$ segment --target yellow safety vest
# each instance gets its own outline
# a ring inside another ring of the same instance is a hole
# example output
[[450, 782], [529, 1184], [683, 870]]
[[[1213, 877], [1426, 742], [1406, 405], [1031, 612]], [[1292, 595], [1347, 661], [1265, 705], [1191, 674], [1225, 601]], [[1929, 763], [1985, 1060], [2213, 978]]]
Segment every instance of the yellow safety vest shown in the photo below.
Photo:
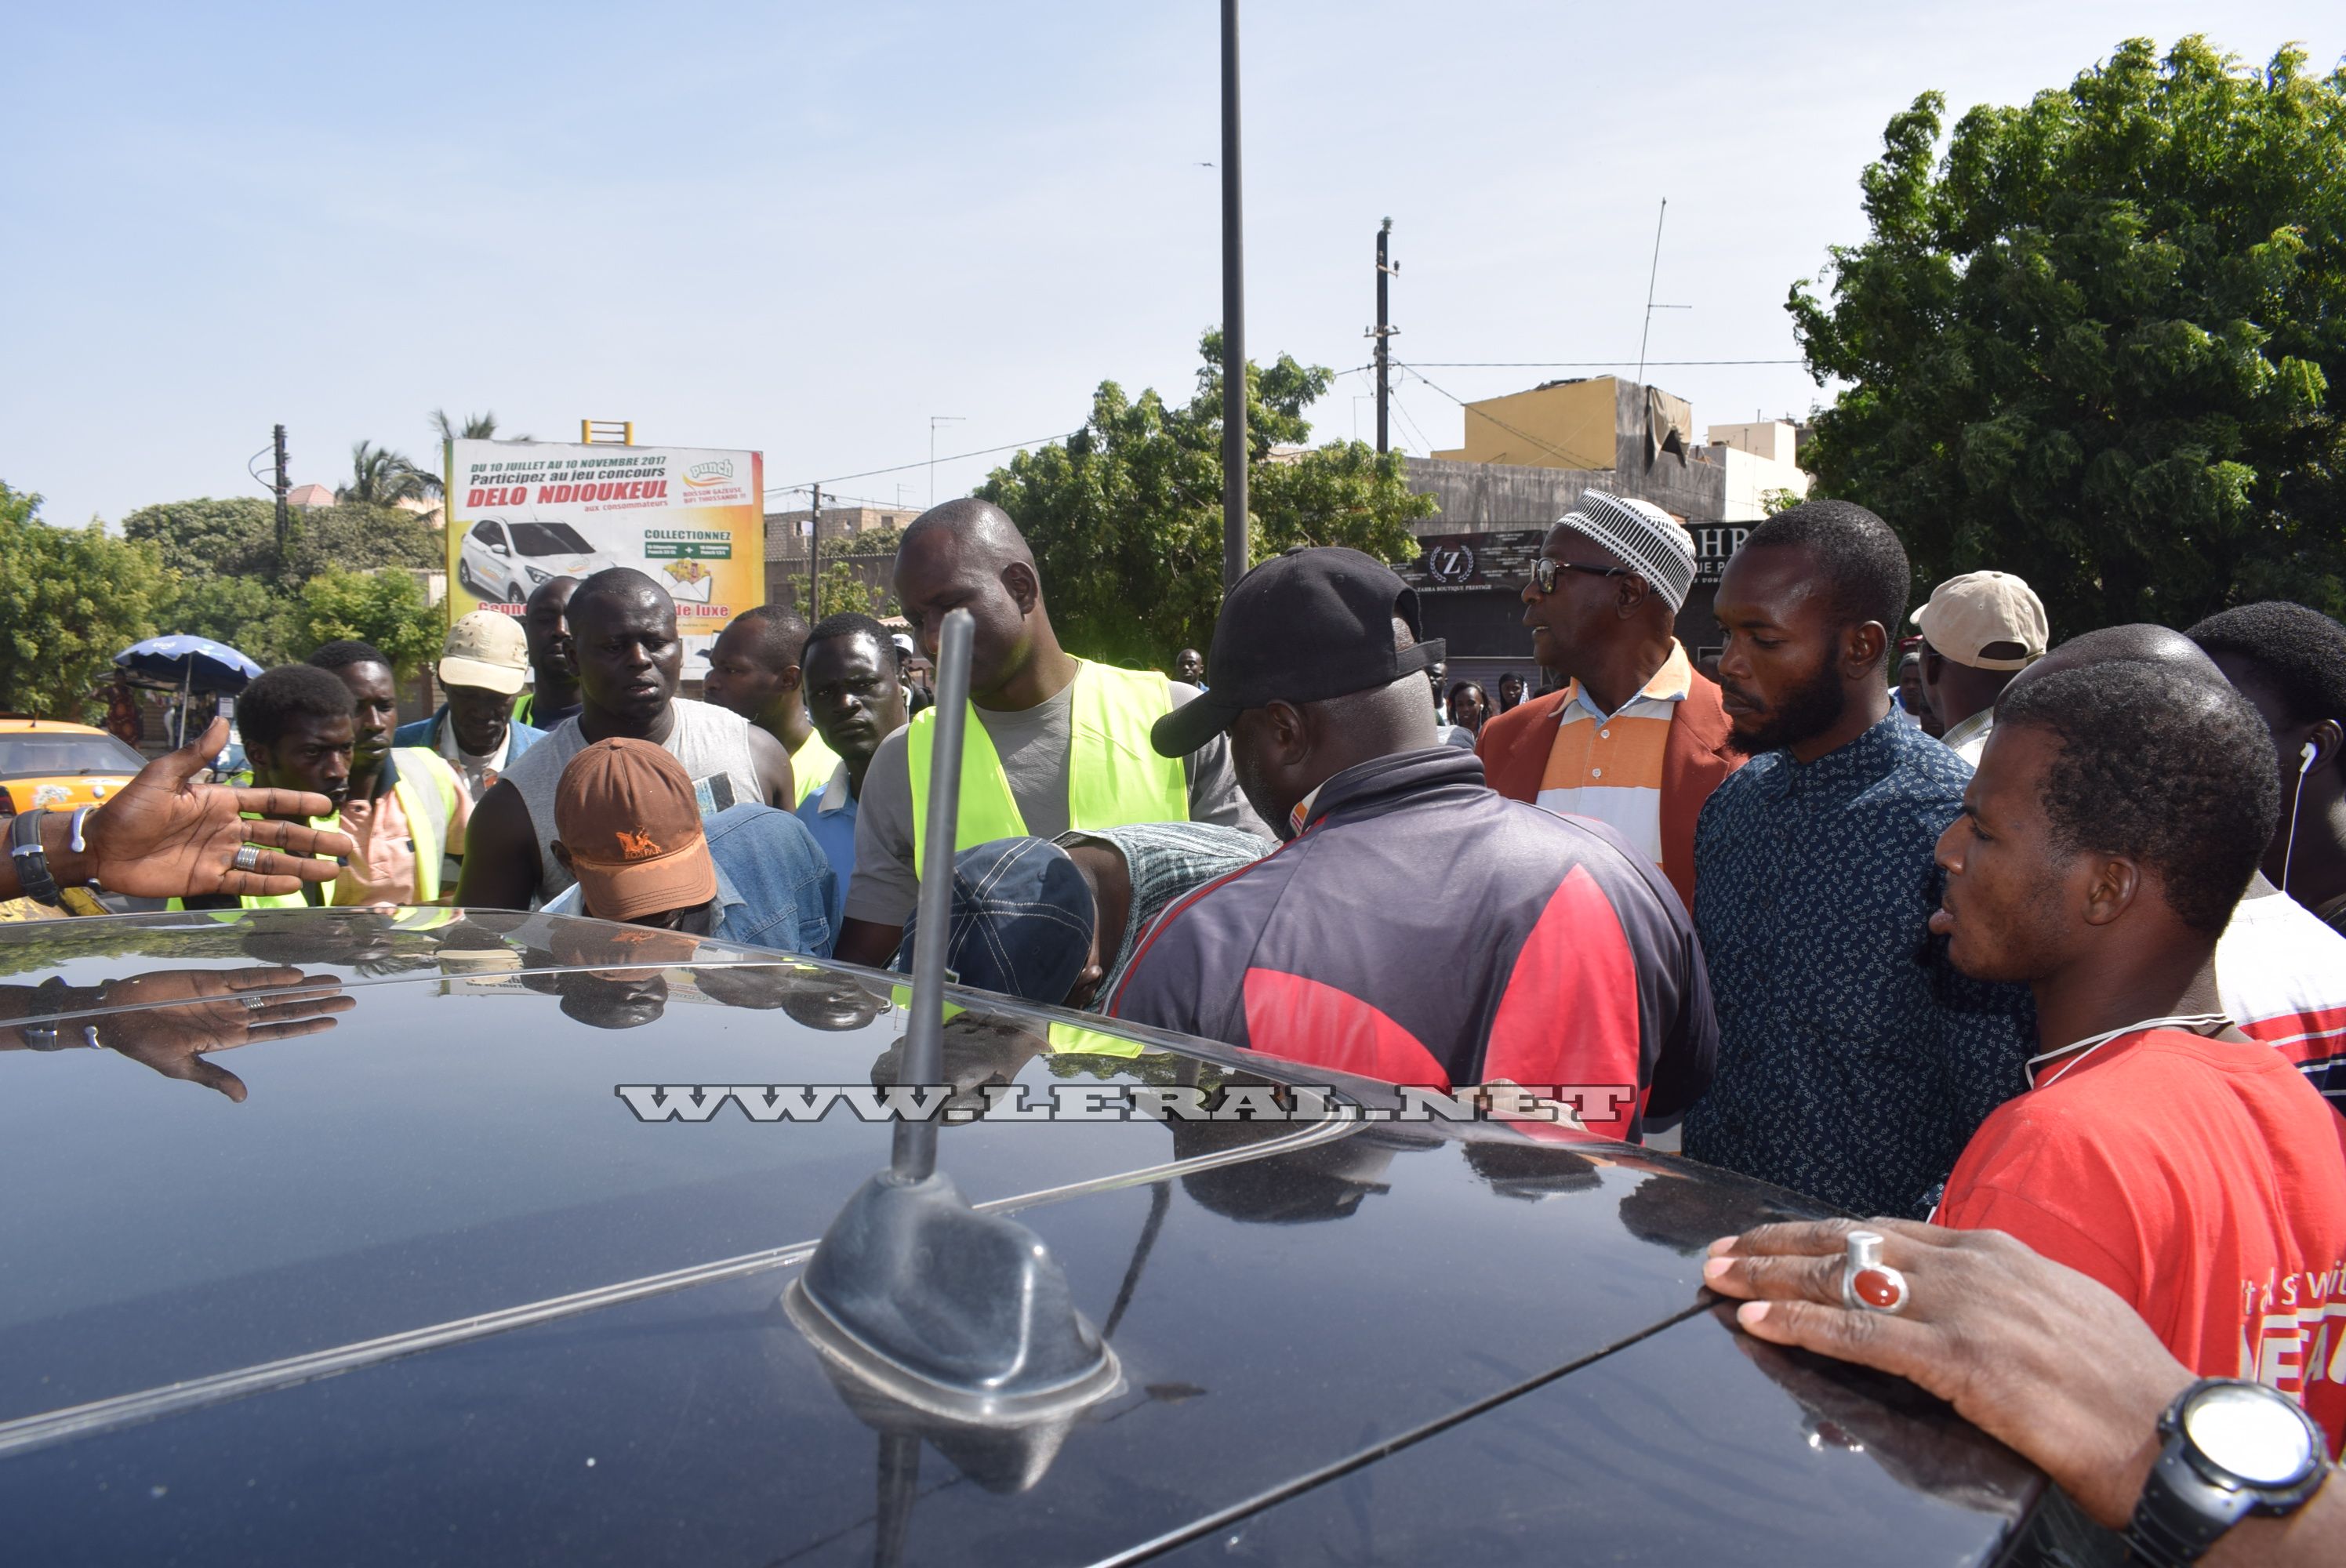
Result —
[[[1083, 1054], [1137, 1059], [1151, 1048], [1141, 1043], [1079, 1026], [1052, 1020], [1047, 1025], [1046, 1037], [1052, 1054]], [[910, 1008], [912, 999], [912, 987], [900, 983], [891, 986], [892, 1000], [898, 1008]], [[968, 1010], [947, 999], [942, 1005], [943, 1019], [948, 1020]]]
[[417, 866], [417, 903], [436, 904], [441, 895], [442, 873], [447, 845], [447, 826], [456, 806], [455, 791], [463, 788], [451, 767], [433, 750], [418, 748], [398, 748], [392, 754], [397, 760], [393, 791], [408, 821]]
[[[311, 905], [301, 891], [298, 890], [291, 893], [275, 895], [245, 894], [238, 899], [241, 908], [290, 908], [320, 907]], [[339, 832], [341, 829], [338, 814], [308, 819], [308, 825], [315, 830]], [[186, 908], [183, 900], [176, 897], [166, 901], [167, 911], [180, 911]], [[332, 883], [321, 884], [322, 897], [331, 900]], [[247, 813], [248, 820], [260, 820], [250, 813]], [[243, 776], [249, 785], [250, 774]]]
[[806, 799], [825, 788], [842, 759], [826, 743], [818, 731], [811, 730], [806, 739], [791, 757], [796, 799], [793, 804], [802, 804]]
[[[434, 904], [440, 900], [448, 820], [455, 809], [455, 790], [462, 786], [448, 765], [434, 752], [418, 748], [398, 748], [393, 789], [410, 825], [417, 867], [418, 904]], [[311, 908], [301, 891], [278, 895], [241, 894], [239, 902], [244, 908]], [[310, 827], [323, 831], [341, 832], [340, 815], [310, 819]], [[182, 901], [174, 898], [165, 906], [172, 911], [184, 908]], [[332, 884], [326, 884], [326, 902], [332, 904]]]
[[[1086, 830], [1188, 819], [1188, 789], [1182, 759], [1159, 757], [1149, 741], [1151, 728], [1173, 706], [1169, 682], [1162, 674], [1127, 670], [1079, 659], [1072, 690], [1067, 786], [1070, 827]], [[956, 850], [1029, 833], [994, 747], [973, 708], [964, 732]], [[936, 709], [931, 707], [913, 718], [907, 739], [916, 875], [922, 868]]]

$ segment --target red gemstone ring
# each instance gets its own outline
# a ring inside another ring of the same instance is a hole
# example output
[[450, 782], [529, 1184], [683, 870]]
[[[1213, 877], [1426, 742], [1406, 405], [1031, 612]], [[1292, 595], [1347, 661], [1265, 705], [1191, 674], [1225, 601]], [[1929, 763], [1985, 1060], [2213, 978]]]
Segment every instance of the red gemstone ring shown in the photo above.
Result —
[[1841, 1290], [1844, 1306], [1851, 1309], [1890, 1314], [1902, 1312], [1910, 1301], [1910, 1292], [1902, 1273], [1881, 1261], [1883, 1238], [1880, 1233], [1862, 1230], [1849, 1232]]

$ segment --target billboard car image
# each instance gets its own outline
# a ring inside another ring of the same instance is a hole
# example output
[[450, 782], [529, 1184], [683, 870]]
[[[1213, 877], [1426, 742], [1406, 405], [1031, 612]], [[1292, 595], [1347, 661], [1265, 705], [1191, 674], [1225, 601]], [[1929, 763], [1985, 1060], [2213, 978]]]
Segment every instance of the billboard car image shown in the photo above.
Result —
[[459, 440], [445, 446], [450, 618], [484, 607], [519, 616], [529, 594], [547, 580], [625, 566], [644, 572], [672, 593], [688, 657], [708, 647], [735, 616], [763, 601], [762, 454], [753, 452], [645, 446]]

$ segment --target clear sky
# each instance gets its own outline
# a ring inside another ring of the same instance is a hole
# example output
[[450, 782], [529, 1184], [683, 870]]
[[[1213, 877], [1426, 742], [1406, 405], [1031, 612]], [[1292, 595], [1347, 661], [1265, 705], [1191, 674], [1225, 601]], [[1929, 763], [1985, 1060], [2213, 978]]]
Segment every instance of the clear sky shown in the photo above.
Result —
[[[1188, 395], [1198, 332], [1219, 316], [1218, 9], [1214, 3], [716, 5], [117, 5], [12, 8], [0, 97], [0, 480], [43, 493], [57, 523], [186, 496], [259, 494], [244, 470], [278, 420], [290, 426], [295, 483], [341, 481], [359, 437], [432, 458], [426, 412], [495, 410], [505, 432], [573, 440], [580, 417], [633, 418], [641, 441], [762, 449], [774, 507], [787, 484], [925, 459], [934, 414], [944, 454], [1072, 431], [1102, 378]], [[1244, 25], [1250, 347], [1346, 371], [1366, 362], [1376, 222], [1394, 219], [1396, 352], [1456, 397], [1484, 397], [1576, 370], [1434, 367], [1454, 361], [1636, 360], [1659, 199], [1669, 199], [1657, 297], [1650, 379], [1693, 400], [1698, 424], [1806, 411], [1820, 394], [1797, 364], [1674, 366], [1667, 361], [1793, 360], [1785, 291], [1862, 231], [1856, 181], [1890, 115], [1933, 87], [1960, 110], [2064, 84], [2128, 35], [2168, 42], [2196, 28], [2256, 63], [2294, 38], [2324, 67], [2346, 50], [2346, 10], [2334, 0], [1675, 5], [1250, 0]], [[1414, 451], [1457, 443], [1462, 419], [1449, 396], [1404, 375], [1394, 442]], [[1315, 411], [1319, 439], [1373, 435], [1367, 377], [1348, 374]], [[931, 475], [922, 468], [840, 484], [849, 495], [924, 504]], [[936, 494], [962, 493], [998, 458], [939, 464]]]

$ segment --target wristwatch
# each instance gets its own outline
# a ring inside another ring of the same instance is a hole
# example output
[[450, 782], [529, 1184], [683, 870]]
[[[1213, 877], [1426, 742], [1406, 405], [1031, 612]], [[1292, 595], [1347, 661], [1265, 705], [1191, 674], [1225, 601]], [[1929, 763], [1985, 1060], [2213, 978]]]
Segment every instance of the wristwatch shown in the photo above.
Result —
[[48, 866], [40, 837], [40, 826], [49, 812], [38, 808], [21, 813], [14, 819], [9, 830], [9, 851], [22, 893], [38, 902], [55, 904], [59, 897], [59, 889]]
[[2229, 1379], [2204, 1379], [2189, 1386], [2168, 1407], [2157, 1426], [2164, 1447], [2147, 1481], [2126, 1534], [2133, 1561], [2165, 1568], [2195, 1563], [2239, 1521], [2250, 1514], [2284, 1515], [2296, 1511], [2318, 1491], [2330, 1470], [2326, 1435], [2291, 1398], [2262, 1383]]

